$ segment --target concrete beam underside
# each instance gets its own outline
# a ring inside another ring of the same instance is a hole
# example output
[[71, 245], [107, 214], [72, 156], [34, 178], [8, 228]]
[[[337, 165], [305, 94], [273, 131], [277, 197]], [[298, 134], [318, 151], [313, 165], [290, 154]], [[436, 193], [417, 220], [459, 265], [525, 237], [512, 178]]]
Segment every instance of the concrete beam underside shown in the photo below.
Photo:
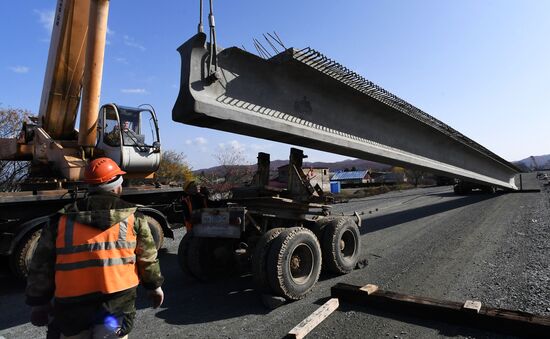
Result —
[[509, 189], [517, 189], [514, 180], [517, 170], [510, 164], [490, 157], [469, 145], [458, 141], [427, 124], [401, 112], [330, 77], [294, 60], [265, 60], [236, 48], [222, 49], [218, 55], [218, 79], [212, 82], [207, 79], [207, 53], [200, 35], [182, 45], [179, 50], [182, 56], [182, 73], [180, 94], [173, 111], [173, 120], [188, 124], [222, 130], [261, 138], [394, 165], [419, 168], [440, 174]]

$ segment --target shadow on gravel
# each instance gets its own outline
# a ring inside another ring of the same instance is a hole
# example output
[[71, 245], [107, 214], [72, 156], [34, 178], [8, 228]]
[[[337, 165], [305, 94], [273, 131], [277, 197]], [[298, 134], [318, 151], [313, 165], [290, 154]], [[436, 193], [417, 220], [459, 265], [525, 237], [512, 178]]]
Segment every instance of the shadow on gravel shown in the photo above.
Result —
[[[496, 333], [481, 330], [476, 328], [466, 327], [449, 323], [411, 316], [389, 312], [367, 306], [355, 305], [351, 305], [341, 301], [339, 308], [339, 312], [361, 312], [376, 317], [390, 319], [414, 325], [437, 330], [439, 335], [445, 337], [456, 337], [458, 336], [470, 338], [491, 338], [496, 337]], [[390, 335], [391, 324], [386, 335]], [[401, 333], [407, 337], [412, 334]]]
[[0, 312], [0, 330], [9, 328], [26, 323], [30, 321], [30, 307], [25, 305], [25, 296], [24, 298], [25, 283], [14, 278], [9, 270], [7, 258], [3, 258], [0, 261], [0, 305], [2, 308], [3, 312]]
[[[353, 201], [356, 202], [365, 202], [385, 200], [395, 199], [395, 195], [391, 193], [395, 193], [406, 192], [408, 193], [402, 193], [398, 196], [402, 198], [405, 197], [415, 197], [419, 196], [424, 195], [423, 189], [433, 188], [438, 187], [444, 188], [447, 186], [424, 186], [426, 187], [421, 187], [410, 189], [414, 192], [408, 192], [408, 190], [398, 190], [390, 191], [386, 193], [378, 195], [371, 196], [360, 198], [354, 198]], [[452, 186], [449, 186], [451, 190], [452, 190]], [[439, 193], [434, 193], [435, 196]]]
[[[371, 233], [379, 230], [422, 218], [433, 215], [480, 202], [486, 200], [497, 197], [499, 195], [481, 194], [477, 194], [473, 195], [467, 196], [450, 201], [447, 201], [417, 208], [401, 211], [380, 216], [368, 217], [362, 221], [361, 230], [361, 234]], [[447, 196], [448, 193], [443, 193], [435, 195], [440, 195]]]
[[[215, 283], [202, 283], [190, 278], [186, 278], [179, 267], [177, 261], [177, 254], [160, 250], [159, 255], [161, 267], [165, 280], [163, 287], [165, 294], [165, 300], [160, 311], [156, 312], [156, 317], [163, 319], [169, 324], [197, 324], [254, 314], [266, 314], [270, 311], [263, 306], [259, 295], [254, 289], [254, 284], [250, 276], [238, 277], [228, 277]], [[0, 261], [0, 304], [4, 310], [10, 310], [10, 312], [0, 312], [0, 331], [30, 322], [30, 307], [26, 306], [24, 297], [25, 283], [17, 280], [11, 276], [7, 263]], [[139, 287], [136, 309], [142, 309], [151, 308], [144, 289]]]
[[[163, 319], [169, 324], [178, 325], [207, 323], [214, 321], [233, 318], [245, 315], [258, 314], [266, 314], [270, 312], [261, 303], [260, 296], [254, 289], [254, 284], [250, 276], [238, 277], [228, 277], [220, 281], [209, 283], [202, 283], [190, 278], [185, 278], [177, 263], [177, 253], [161, 253], [159, 257], [161, 262], [161, 269], [165, 278], [163, 289], [165, 293], [165, 300], [160, 311], [156, 313], [156, 317]], [[140, 289], [136, 306], [139, 310], [150, 307], [144, 290]]]

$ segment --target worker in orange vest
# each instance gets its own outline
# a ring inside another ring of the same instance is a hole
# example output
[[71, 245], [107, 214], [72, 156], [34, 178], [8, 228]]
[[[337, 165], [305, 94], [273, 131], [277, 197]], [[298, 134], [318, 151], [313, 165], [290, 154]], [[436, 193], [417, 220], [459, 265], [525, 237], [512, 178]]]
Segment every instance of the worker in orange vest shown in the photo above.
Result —
[[136, 211], [136, 206], [120, 199], [124, 172], [110, 158], [98, 158], [90, 162], [85, 171], [85, 181], [90, 185], [88, 196], [64, 207], [51, 218], [43, 230], [31, 263], [26, 287], [26, 303], [32, 307], [31, 322], [37, 326], [48, 325], [50, 315], [54, 316], [49, 325], [49, 336], [55, 337], [54, 331], [59, 331], [61, 338], [99, 338], [126, 337], [132, 328], [135, 314], [136, 289], [140, 281], [156, 309], [163, 303], [164, 295], [161, 286], [164, 279], [161, 274], [155, 243], [148, 225], [143, 215]]
[[182, 197], [182, 202], [184, 205], [184, 221], [187, 232], [192, 229], [192, 217], [193, 211], [208, 207], [208, 194], [204, 187], [204, 189], [193, 180], [186, 183], [184, 187], [184, 194]]

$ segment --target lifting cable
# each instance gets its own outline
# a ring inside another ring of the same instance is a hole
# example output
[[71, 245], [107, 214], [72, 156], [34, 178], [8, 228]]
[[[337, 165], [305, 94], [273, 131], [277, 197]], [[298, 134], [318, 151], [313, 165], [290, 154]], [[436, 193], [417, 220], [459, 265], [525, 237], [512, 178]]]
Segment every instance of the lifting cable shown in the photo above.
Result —
[[202, 33], [204, 32], [203, 27], [203, 0], [200, 0], [200, 9], [199, 20], [198, 29], [198, 33]]
[[[210, 10], [208, 18], [209, 19], [210, 35], [209, 51], [210, 53], [209, 68], [208, 75], [217, 78], [217, 70], [218, 66], [217, 59], [217, 46], [216, 39], [215, 20], [213, 10], [213, 0], [209, 0], [209, 8]], [[200, 15], [198, 27], [198, 32], [203, 34], [203, 0], [200, 0]]]

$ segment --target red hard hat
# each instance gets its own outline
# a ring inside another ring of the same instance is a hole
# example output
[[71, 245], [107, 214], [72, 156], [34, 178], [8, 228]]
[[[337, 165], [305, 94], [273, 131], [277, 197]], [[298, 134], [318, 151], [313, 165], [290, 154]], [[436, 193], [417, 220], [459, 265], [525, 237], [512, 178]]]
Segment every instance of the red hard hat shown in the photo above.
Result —
[[100, 184], [108, 182], [115, 178], [116, 176], [126, 174], [126, 172], [122, 171], [116, 163], [110, 158], [102, 157], [90, 161], [88, 165], [85, 170], [84, 178], [87, 183], [94, 184]]

